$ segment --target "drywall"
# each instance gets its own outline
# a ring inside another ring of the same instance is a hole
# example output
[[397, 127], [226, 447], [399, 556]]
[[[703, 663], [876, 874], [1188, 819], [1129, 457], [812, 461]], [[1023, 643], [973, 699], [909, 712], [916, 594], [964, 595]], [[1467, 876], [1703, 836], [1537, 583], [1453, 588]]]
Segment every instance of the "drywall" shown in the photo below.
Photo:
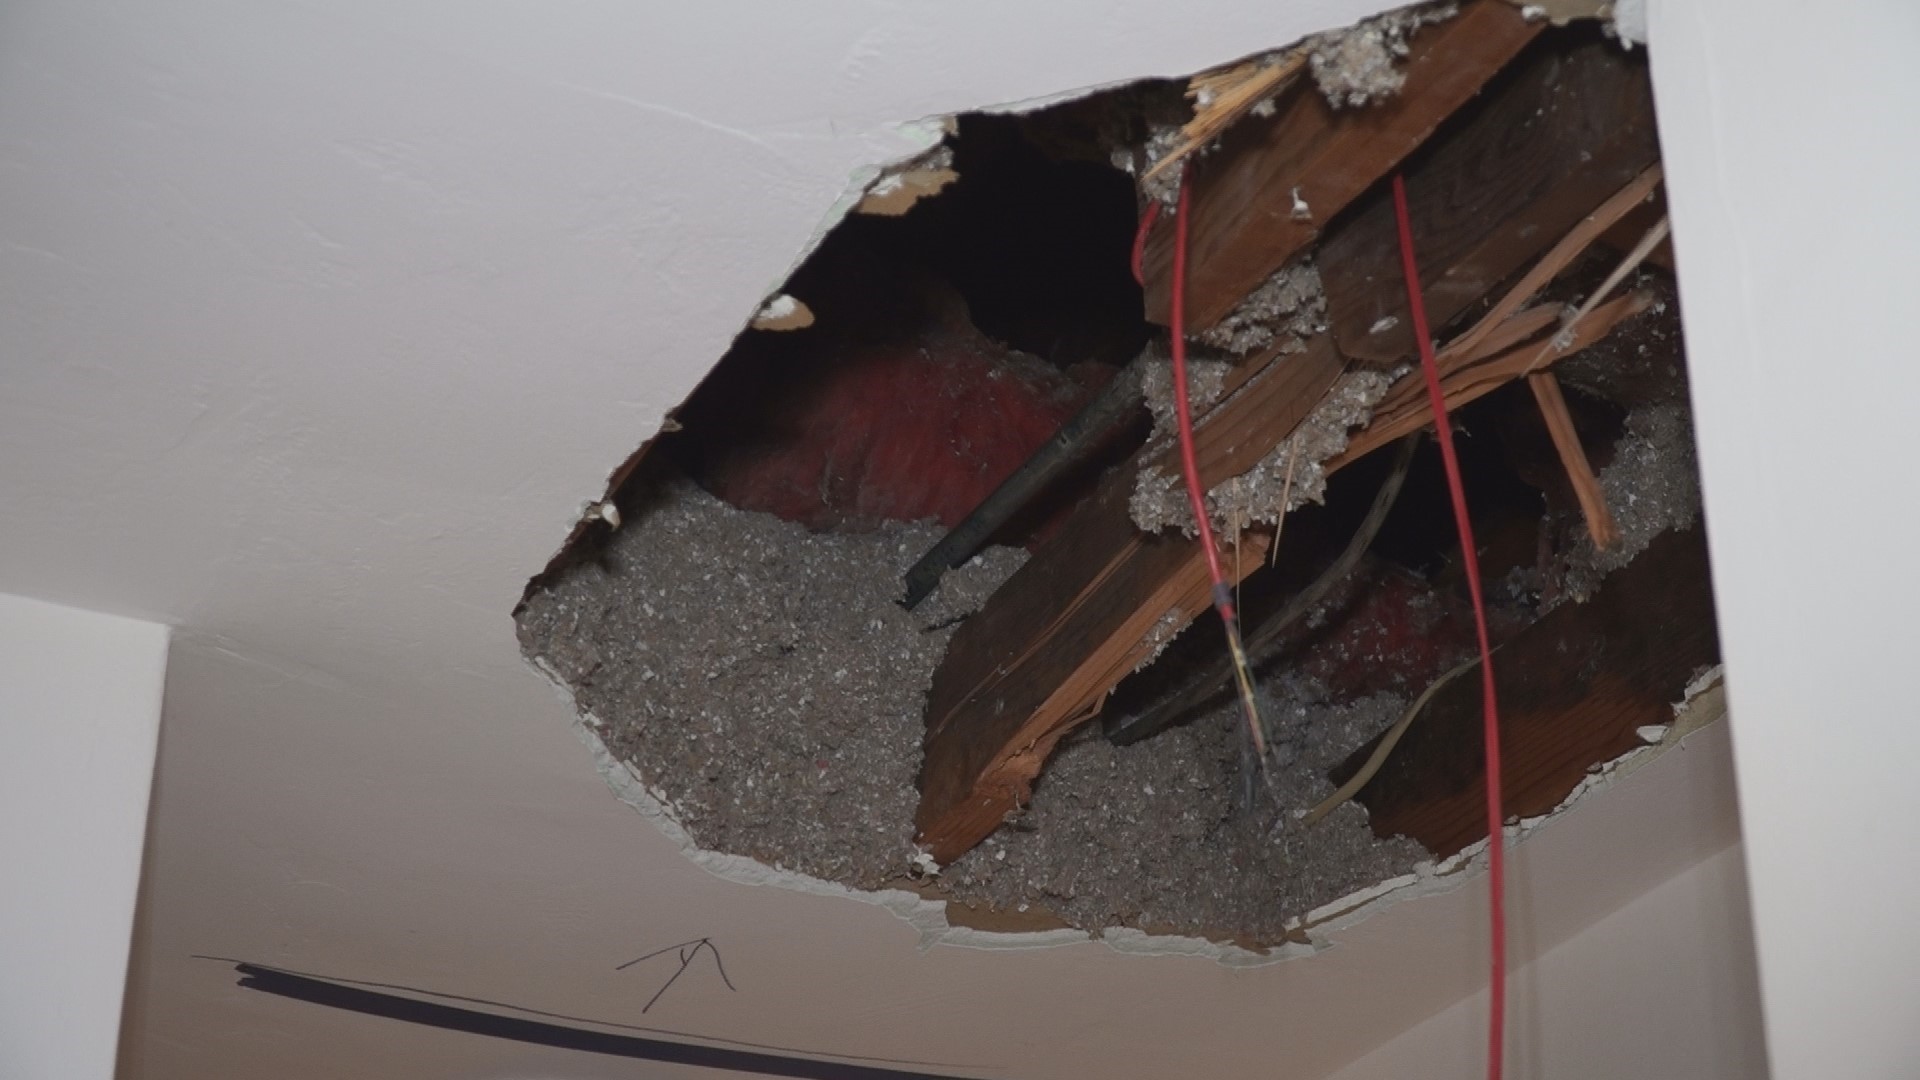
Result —
[[1708, 523], [1732, 708], [1740, 721], [1735, 745], [1772, 1065], [1779, 1078], [1913, 1075], [1919, 1068], [1920, 936], [1911, 912], [1920, 872], [1904, 833], [1917, 816], [1913, 764], [1920, 759], [1912, 657], [1920, 577], [1912, 539], [1920, 528], [1910, 474], [1915, 457], [1913, 297], [1920, 222], [1912, 181], [1920, 167], [1919, 7], [1897, 0], [1810, 6], [1780, 0], [1661, 0], [1648, 5], [1653, 74], [1668, 175]]
[[[28, 0], [7, 6], [0, 46], [0, 528], [0, 589], [176, 625], [121, 1071], [126, 1078], [632, 1075], [632, 1065], [430, 1030], [261, 995], [202, 953], [415, 985], [703, 1035], [950, 1063], [978, 1075], [1060, 1076], [1264, 1073], [1282, 1051], [1303, 1076], [1326, 1072], [1469, 991], [1480, 970], [1483, 903], [1472, 889], [1387, 910], [1314, 959], [1237, 972], [1200, 957], [1122, 955], [1100, 944], [1018, 953], [920, 947], [920, 933], [879, 906], [720, 881], [610, 794], [570, 729], [572, 711], [519, 656], [509, 611], [614, 465], [659, 427], [861, 178], [923, 144], [927, 117], [1202, 66], [1369, 14], [1382, 0], [1160, 5], [1082, 1], [891, 6], [854, 2], [661, 5], [394, 0], [295, 5]], [[1730, 840], [1734, 827], [1723, 737], [1703, 732], [1696, 750], [1668, 755], [1528, 841], [1529, 954], [1558, 941]], [[702, 936], [720, 946], [736, 989], [694, 971], [642, 1015], [661, 979], [620, 961]]]
[[[1572, 1080], [1611, 1080], [1622, 1077], [1658, 1077], [1670, 1080], [1752, 1080], [1767, 1074], [1750, 933], [1744, 914], [1748, 898], [1740, 846], [1734, 845], [1673, 877], [1513, 973], [1509, 985], [1509, 1070], [1515, 1076]], [[1482, 990], [1442, 1011], [1332, 1075], [1328, 1080], [1472, 1080], [1485, 1075], [1486, 992]]]
[[0, 984], [0, 1075], [45, 1080], [104, 1080], [113, 1073], [159, 724], [167, 645], [165, 627], [0, 594], [0, 868], [0, 956], [6, 959]]

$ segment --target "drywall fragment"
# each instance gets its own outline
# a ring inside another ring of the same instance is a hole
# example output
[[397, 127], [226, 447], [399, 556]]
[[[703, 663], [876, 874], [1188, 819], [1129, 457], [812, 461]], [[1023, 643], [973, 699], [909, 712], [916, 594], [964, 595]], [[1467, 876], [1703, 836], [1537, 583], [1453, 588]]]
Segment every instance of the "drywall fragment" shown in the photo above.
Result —
[[950, 147], [942, 145], [906, 162], [885, 170], [868, 188], [864, 196], [854, 209], [858, 213], [883, 216], [899, 216], [904, 214], [920, 200], [938, 193], [958, 178], [959, 174], [953, 169], [953, 155]]
[[750, 324], [752, 329], [766, 331], [786, 331], [803, 329], [814, 324], [815, 316], [805, 303], [790, 295], [783, 293], [772, 297], [756, 314]]
[[1309, 40], [1308, 67], [1320, 91], [1335, 109], [1364, 106], [1397, 95], [1406, 77], [1397, 65], [1409, 52], [1407, 41], [1417, 29], [1449, 19], [1458, 14], [1458, 4], [1444, 3], [1407, 8], [1386, 13], [1344, 29], [1327, 32]]

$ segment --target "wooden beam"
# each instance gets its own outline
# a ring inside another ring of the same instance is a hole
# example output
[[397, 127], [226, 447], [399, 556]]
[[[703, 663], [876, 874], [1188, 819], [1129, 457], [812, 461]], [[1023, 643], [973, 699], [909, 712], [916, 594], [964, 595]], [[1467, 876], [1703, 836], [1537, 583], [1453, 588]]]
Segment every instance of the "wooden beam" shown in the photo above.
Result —
[[[1025, 800], [1042, 764], [1061, 735], [1093, 716], [1113, 686], [1150, 657], [1157, 646], [1152, 634], [1164, 618], [1181, 628], [1210, 605], [1210, 580], [1198, 543], [1176, 533], [1146, 534], [1134, 526], [1127, 506], [1138, 476], [1134, 468], [1115, 469], [1066, 525], [957, 632], [930, 689], [917, 840], [939, 862], [948, 862], [981, 841]], [[1203, 482], [1211, 485], [1239, 474], [1281, 443], [1320, 401], [1344, 367], [1323, 334], [1306, 350], [1269, 364], [1205, 417], [1196, 433], [1196, 454]], [[1261, 566], [1269, 539], [1263, 530], [1240, 535], [1242, 573]]]
[[[1493, 0], [1470, 0], [1455, 18], [1416, 33], [1404, 64], [1406, 83], [1397, 97], [1365, 108], [1334, 110], [1312, 86], [1298, 86], [1270, 118], [1246, 118], [1225, 135], [1219, 148], [1194, 165], [1186, 321], [1196, 334], [1220, 321], [1247, 295], [1319, 236], [1326, 223], [1427, 140], [1446, 118], [1470, 99], [1538, 34], [1543, 23], [1528, 22], [1513, 6]], [[1148, 318], [1164, 325], [1168, 320], [1171, 229], [1161, 228], [1151, 237], [1143, 260]], [[1295, 194], [1310, 210], [1295, 216]]]
[[[1430, 322], [1436, 332], [1577, 227], [1591, 210], [1644, 174], [1658, 159], [1651, 94], [1643, 63], [1607, 43], [1597, 42], [1562, 52], [1543, 50], [1531, 53], [1405, 171], [1410, 212]], [[1322, 247], [1318, 260], [1335, 341], [1347, 357], [1382, 366], [1400, 363], [1414, 351], [1399, 261], [1397, 230], [1390, 198], [1382, 191], [1369, 194]]]
[[1595, 547], [1603, 550], [1611, 548], [1620, 541], [1620, 534], [1608, 507], [1599, 481], [1587, 457], [1556, 376], [1550, 370], [1531, 372], [1526, 378], [1553, 444], [1574, 492]]
[[[1066, 732], [1095, 714], [1112, 687], [1152, 654], [1151, 632], [1182, 627], [1208, 606], [1205, 556], [1191, 539], [1139, 533], [1127, 508], [1139, 465], [1110, 473], [1099, 491], [955, 636], [930, 690], [918, 825], [920, 844], [944, 864], [978, 843], [1024, 800], [1048, 753]], [[1210, 487], [1249, 468], [1291, 435], [1345, 367], [1333, 336], [1322, 334], [1302, 353], [1274, 360], [1271, 353], [1229, 373], [1230, 394], [1200, 422], [1197, 443], [1203, 482]], [[1629, 138], [1565, 169], [1593, 169], [1601, 178], [1502, 188], [1515, 203], [1476, 204], [1481, 218], [1466, 241], [1437, 244], [1447, 258], [1481, 260], [1494, 248], [1505, 258], [1539, 254], [1647, 168], [1636, 142]], [[1539, 356], [1539, 338], [1559, 321], [1558, 309], [1540, 308], [1493, 321], [1470, 350], [1457, 350], [1447, 395], [1458, 405], [1522, 375]], [[1411, 378], [1396, 387], [1350, 451], [1329, 463], [1330, 472], [1391, 438], [1426, 424], [1424, 390]], [[1516, 142], [1475, 137], [1472, 160], [1497, 164], [1524, 153], [1528, 141], [1557, 140], [1556, 133], [1529, 124]], [[1539, 77], [1534, 82], [1502, 80], [1498, 101], [1518, 93], [1527, 109], [1542, 108], [1542, 93], [1559, 93], [1567, 79]], [[1593, 312], [1574, 331], [1585, 344], [1637, 307], [1622, 299]], [[1464, 265], [1428, 262], [1442, 281], [1484, 281], [1483, 294], [1512, 272], [1491, 276]], [[1482, 0], [1447, 27], [1487, 17], [1504, 26], [1514, 12]], [[1332, 263], [1325, 251], [1369, 248], [1345, 238], [1357, 218], [1330, 233], [1321, 260], [1323, 277]], [[1472, 126], [1463, 125], [1423, 159], [1434, 161]], [[1398, 264], [1391, 248], [1362, 255], [1390, 268]], [[1171, 451], [1154, 450], [1157, 465], [1173, 468]], [[1258, 556], [1237, 560], [1246, 574], [1262, 564]], [[1533, 223], [1532, 229], [1502, 223], [1503, 215]], [[1264, 536], [1243, 536], [1249, 549], [1264, 546]], [[1556, 202], [1550, 214], [1533, 205], [1538, 198]], [[1257, 215], [1243, 223], [1251, 233], [1264, 227]], [[1555, 72], [1572, 60], [1548, 55]], [[1256, 286], [1271, 267], [1245, 282]], [[1586, 191], [1585, 203], [1563, 210]], [[1557, 151], [1533, 156], [1558, 161]]]
[[[1488, 337], [1475, 351], [1462, 355], [1450, 347], [1436, 357], [1448, 410], [1455, 410], [1530, 372], [1540, 355], [1540, 340], [1534, 336], [1501, 348], [1514, 334], [1503, 333]], [[1330, 473], [1405, 435], [1432, 424], [1427, 390], [1421, 378], [1410, 376], [1397, 381], [1378, 405], [1367, 427], [1353, 434], [1346, 449], [1323, 465]], [[1549, 362], [1575, 353], [1605, 337], [1623, 320], [1647, 310], [1653, 298], [1645, 292], [1636, 292], [1601, 304], [1569, 328], [1567, 348], [1548, 356]], [[1546, 328], [1558, 326], [1558, 311], [1545, 305], [1524, 311], [1507, 321], [1514, 330], [1523, 330], [1532, 325]]]
[[[1495, 677], [1500, 711], [1505, 809], [1511, 816], [1534, 817], [1554, 810], [1595, 766], [1611, 761], [1642, 745], [1639, 728], [1668, 724], [1692, 677], [1719, 658], [1704, 534], [1697, 528], [1659, 537], [1635, 561], [1607, 576], [1590, 602], [1560, 606], [1506, 644], [1495, 656]], [[1455, 679], [1436, 693], [1374, 778], [1357, 793], [1378, 836], [1410, 836], [1438, 857], [1448, 856], [1487, 836], [1484, 802], [1485, 765], [1481, 732], [1481, 680], [1474, 677]], [[1330, 774], [1336, 785], [1355, 774], [1374, 748], [1369, 742]]]
[[[1154, 631], [1181, 628], [1208, 608], [1210, 585], [1204, 554], [1193, 540], [1173, 534], [1146, 534], [1132, 524], [1127, 505], [1138, 474], [1129, 467], [1108, 474], [1096, 495], [957, 632], [929, 693], [917, 841], [942, 864], [979, 843], [1026, 799], [1044, 761], [1062, 736], [1094, 715], [1113, 687], [1152, 655]], [[1238, 474], [1281, 443], [1324, 395], [1342, 368], [1324, 334], [1308, 351], [1281, 359], [1214, 410], [1196, 433], [1196, 453], [1208, 486]], [[1543, 307], [1518, 313], [1479, 343], [1479, 353], [1451, 359], [1444, 372], [1449, 405], [1463, 404], [1523, 375], [1538, 353], [1538, 338], [1558, 325], [1559, 310]], [[1374, 423], [1354, 440], [1370, 449], [1428, 423], [1424, 386], [1408, 376], [1391, 391]], [[1572, 327], [1570, 356], [1649, 302], [1637, 293], [1602, 305]], [[1241, 578], [1258, 570], [1271, 539], [1262, 531], [1241, 534], [1242, 558], [1230, 563]], [[1325, 464], [1329, 474], [1362, 456], [1352, 448]]]

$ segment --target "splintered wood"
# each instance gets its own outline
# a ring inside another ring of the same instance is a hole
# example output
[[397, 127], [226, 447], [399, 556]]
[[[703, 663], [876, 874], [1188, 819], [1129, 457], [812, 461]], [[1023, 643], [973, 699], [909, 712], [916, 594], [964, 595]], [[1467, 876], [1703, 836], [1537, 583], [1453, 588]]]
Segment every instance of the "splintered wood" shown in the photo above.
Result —
[[[1428, 139], [1447, 117], [1470, 100], [1538, 34], [1542, 26], [1497, 0], [1464, 3], [1458, 16], [1415, 34], [1404, 65], [1406, 81], [1398, 96], [1366, 108], [1336, 110], [1309, 86], [1298, 87], [1269, 118], [1249, 116], [1194, 168], [1186, 321], [1193, 333], [1203, 332], [1231, 312], [1251, 291], [1319, 236], [1330, 220]], [[1171, 234], [1159, 229], [1145, 251], [1147, 317], [1164, 325], [1168, 320]]]
[[[1494, 669], [1500, 710], [1503, 796], [1508, 814], [1528, 819], [1552, 812], [1598, 763], [1611, 762], [1645, 743], [1638, 731], [1673, 723], [1675, 707], [1698, 672], [1720, 660], [1704, 534], [1697, 528], [1660, 537], [1632, 563], [1610, 575], [1588, 603], [1561, 605], [1503, 647]], [[1486, 836], [1481, 691], [1478, 679], [1458, 679], [1440, 688], [1377, 774], [1357, 794], [1378, 836], [1410, 836], [1439, 857], [1449, 856]], [[1353, 776], [1374, 750], [1371, 742], [1354, 753], [1331, 777], [1338, 784]]]
[[[1623, 61], [1617, 50], [1601, 41], [1562, 52], [1543, 50], [1526, 56], [1466, 122], [1435, 143], [1405, 173], [1423, 293], [1432, 325], [1441, 327], [1542, 254], [1544, 244], [1568, 235], [1596, 207], [1635, 181], [1659, 159], [1650, 88], [1643, 69]], [[1324, 242], [1319, 261], [1334, 336], [1344, 356], [1376, 366], [1395, 365], [1412, 353], [1413, 343], [1392, 204], [1384, 191], [1374, 191], [1355, 209], [1350, 223]], [[1582, 237], [1572, 253], [1586, 249], [1593, 237]]]
[[[1543, 364], [1588, 346], [1649, 303], [1637, 292], [1599, 302], [1571, 322], [1558, 305], [1527, 305], [1534, 294], [1647, 197], [1659, 180], [1644, 69], [1601, 46], [1535, 50], [1495, 78], [1539, 32], [1507, 4], [1482, 0], [1415, 39], [1404, 93], [1381, 107], [1334, 113], [1313, 93], [1294, 93], [1272, 118], [1246, 116], [1195, 176], [1190, 322], [1209, 326], [1317, 237], [1328, 216], [1359, 200], [1320, 243], [1331, 325], [1300, 352], [1281, 356], [1277, 345], [1232, 369], [1223, 397], [1195, 424], [1201, 481], [1208, 489], [1253, 467], [1293, 435], [1350, 364], [1396, 365], [1411, 357], [1414, 343], [1393, 317], [1405, 305], [1389, 209], [1371, 188], [1438, 129], [1444, 132], [1407, 167], [1416, 234], [1438, 327], [1481, 304], [1484, 315], [1440, 354], [1443, 392], [1455, 407], [1530, 375], [1575, 483], [1599, 491]], [[1190, 537], [1142, 533], [1129, 518], [1128, 499], [1143, 468], [1177, 468], [1169, 450], [1156, 446], [1104, 478], [1097, 491], [953, 639], [929, 694], [917, 841], [937, 862], [948, 863], [981, 841], [1027, 798], [1045, 760], [1066, 733], [1095, 715], [1113, 688], [1210, 603], [1205, 555]], [[1329, 473], [1431, 421], [1420, 378], [1399, 379], [1345, 452], [1322, 464]], [[1164, 317], [1170, 229], [1160, 229], [1147, 250], [1149, 312]], [[1234, 580], [1261, 567], [1272, 536], [1259, 529], [1236, 532], [1241, 557], [1228, 560]], [[1291, 207], [1304, 192], [1316, 220], [1298, 221]], [[1484, 99], [1441, 126], [1485, 85]], [[1605, 506], [1587, 507], [1590, 521], [1605, 521]]]

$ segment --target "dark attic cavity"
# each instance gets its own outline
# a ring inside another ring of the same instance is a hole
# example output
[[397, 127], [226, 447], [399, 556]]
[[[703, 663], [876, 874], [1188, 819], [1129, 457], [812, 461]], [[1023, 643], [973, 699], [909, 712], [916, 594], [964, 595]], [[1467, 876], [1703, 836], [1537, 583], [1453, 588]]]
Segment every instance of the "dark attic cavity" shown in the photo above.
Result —
[[[1591, 26], [1543, 29], [1496, 0], [1400, 14], [1176, 82], [1144, 82], [1024, 116], [963, 116], [937, 155], [902, 167], [905, 213], [848, 216], [781, 289], [812, 317], [746, 331], [525, 597], [516, 617], [525, 654], [571, 694], [588, 728], [700, 846], [861, 889], [908, 887], [949, 902], [949, 918], [988, 927], [1130, 927], [1263, 946], [1302, 939], [1336, 902], [1484, 840], [1477, 678], [1447, 679], [1478, 653], [1463, 564], [1418, 379], [1367, 305], [1392, 310], [1393, 251], [1379, 243], [1380, 109], [1432, 114], [1401, 152], [1435, 281], [1451, 290], [1435, 326], [1443, 346], [1487, 331], [1493, 346], [1443, 357], [1496, 641], [1513, 813], [1549, 814], [1594, 770], [1642, 745], [1716, 656], [1670, 249], [1615, 276], [1623, 254], [1660, 214], [1644, 68]], [[1129, 269], [1139, 215], [1198, 130], [1190, 192], [1212, 262], [1197, 302], [1208, 309], [1192, 391], [1212, 517], [1227, 540], [1271, 754], [1257, 762], [1231, 694], [1182, 490], [1170, 488], [1142, 529], [1142, 476], [1173, 476], [1165, 331], [1148, 319], [1167, 272], [1149, 239], [1145, 290]], [[921, 604], [901, 604], [907, 570], [1036, 455], [1066, 460], [972, 543]], [[1478, 79], [1483, 91], [1446, 98], [1408, 64], [1421, 55]], [[1550, 408], [1527, 368], [1557, 333], [1575, 344], [1531, 370], [1555, 379]], [[1394, 753], [1370, 763], [1381, 738], [1433, 687]], [[1587, 508], [1597, 490], [1619, 539], [1596, 544]], [[1307, 814], [1353, 777], [1371, 778], [1319, 820]], [[911, 184], [913, 168], [950, 170], [952, 182]], [[1544, 109], [1554, 124], [1513, 126]]]

